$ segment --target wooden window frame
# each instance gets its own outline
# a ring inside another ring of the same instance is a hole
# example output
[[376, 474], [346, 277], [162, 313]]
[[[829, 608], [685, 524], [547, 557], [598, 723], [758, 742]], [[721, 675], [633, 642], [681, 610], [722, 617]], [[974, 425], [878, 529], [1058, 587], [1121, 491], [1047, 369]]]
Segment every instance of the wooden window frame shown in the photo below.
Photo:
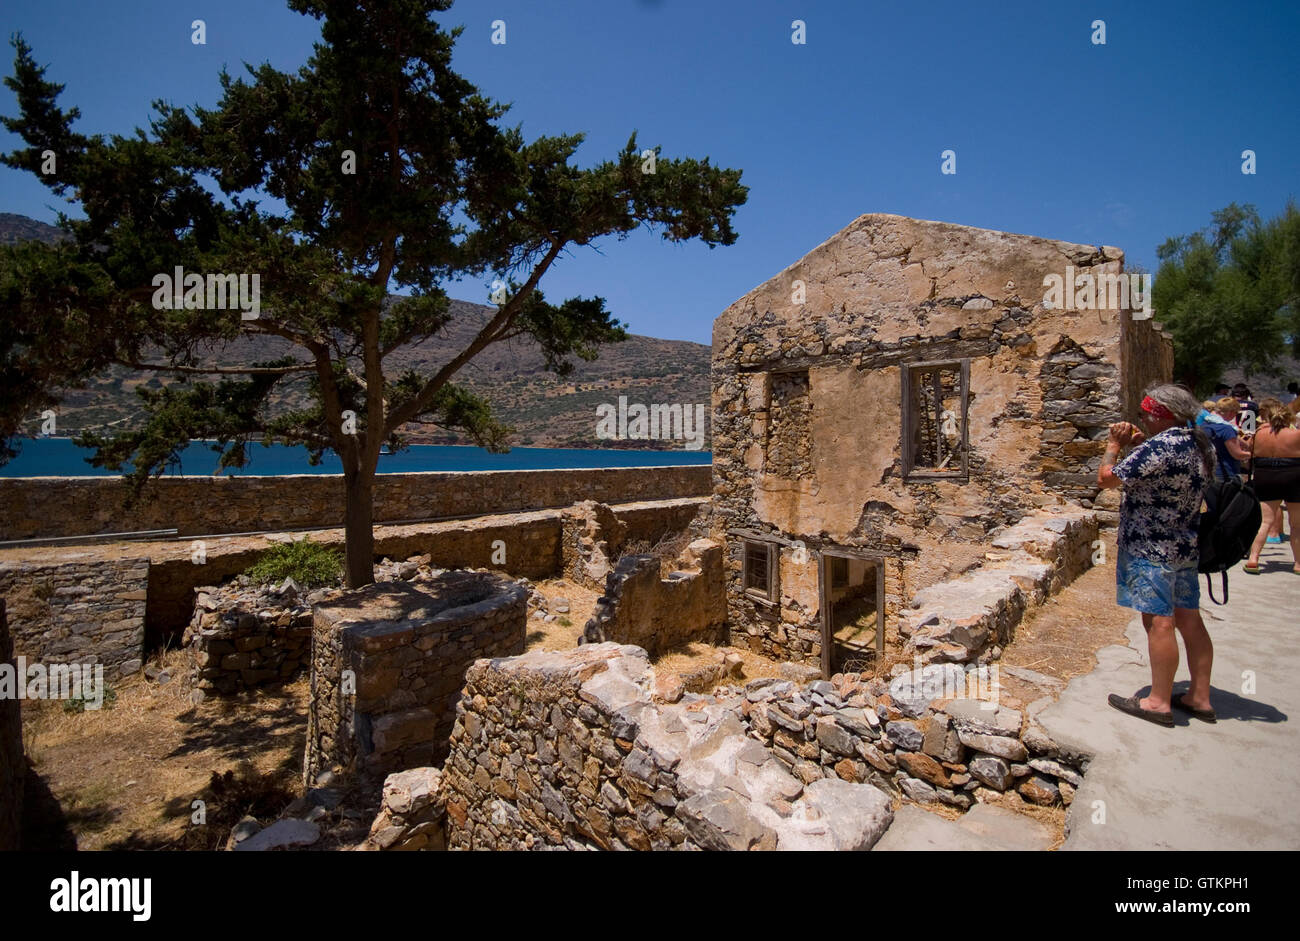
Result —
[[[970, 359], [965, 358], [957, 360], [929, 361], [906, 363], [901, 364], [902, 397], [901, 402], [901, 447], [904, 479], [910, 480], [923, 479], [969, 479], [969, 433], [968, 424]], [[961, 467], [951, 470], [938, 470], [914, 467], [915, 456], [913, 446], [914, 424], [920, 417], [913, 412], [913, 377], [915, 373], [937, 369], [956, 370], [959, 375], [961, 438]]]
[[[751, 600], [769, 605], [775, 605], [779, 596], [779, 571], [780, 545], [767, 540], [744, 538], [742, 545], [742, 586], [744, 595]], [[750, 553], [752, 547], [762, 547], [766, 555], [766, 566], [767, 588], [766, 592], [750, 587]]]

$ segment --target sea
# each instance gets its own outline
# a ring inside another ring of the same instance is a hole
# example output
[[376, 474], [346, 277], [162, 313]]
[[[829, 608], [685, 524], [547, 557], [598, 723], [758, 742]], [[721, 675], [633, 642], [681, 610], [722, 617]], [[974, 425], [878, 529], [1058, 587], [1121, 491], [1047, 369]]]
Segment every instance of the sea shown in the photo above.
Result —
[[[469, 446], [414, 445], [403, 451], [379, 457], [378, 473], [445, 472], [505, 470], [574, 469], [617, 467], [644, 467], [710, 464], [711, 452], [686, 450], [580, 449], [517, 447], [504, 454], [493, 454], [481, 448]], [[121, 473], [94, 467], [85, 461], [94, 451], [77, 447], [69, 438], [22, 439], [19, 456], [0, 468], [0, 477], [87, 476], [117, 476]], [[330, 451], [323, 455], [320, 465], [310, 466], [305, 448], [276, 444], [268, 446], [259, 443], [249, 447], [249, 462], [244, 468], [223, 470], [222, 474], [274, 476], [297, 474], [342, 474], [341, 460]], [[208, 476], [216, 470], [218, 454], [208, 442], [192, 442], [181, 454], [180, 465], [167, 471], [167, 475]]]

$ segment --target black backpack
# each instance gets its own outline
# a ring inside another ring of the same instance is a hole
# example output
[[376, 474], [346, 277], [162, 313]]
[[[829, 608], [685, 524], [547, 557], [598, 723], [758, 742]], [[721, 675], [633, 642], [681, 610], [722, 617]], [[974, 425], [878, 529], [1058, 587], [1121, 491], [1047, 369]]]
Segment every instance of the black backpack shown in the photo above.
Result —
[[[1199, 547], [1198, 572], [1206, 574], [1208, 592], [1214, 604], [1225, 604], [1229, 600], [1227, 570], [1248, 555], [1262, 523], [1262, 510], [1253, 486], [1253, 466], [1246, 482], [1234, 475], [1228, 476], [1226, 480], [1212, 479], [1205, 492], [1206, 511], [1201, 514], [1198, 537]], [[1220, 572], [1224, 599], [1220, 602], [1214, 598], [1210, 574]]]

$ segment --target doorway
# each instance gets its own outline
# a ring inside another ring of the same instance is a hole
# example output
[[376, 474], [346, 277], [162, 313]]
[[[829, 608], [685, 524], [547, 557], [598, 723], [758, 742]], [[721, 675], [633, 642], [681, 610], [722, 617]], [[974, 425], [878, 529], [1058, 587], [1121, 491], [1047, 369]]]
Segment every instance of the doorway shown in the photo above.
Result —
[[821, 550], [819, 569], [819, 592], [822, 621], [822, 671], [827, 677], [840, 672], [870, 672], [883, 661], [885, 633], [884, 600], [884, 557], [878, 554], [846, 547], [832, 547]]

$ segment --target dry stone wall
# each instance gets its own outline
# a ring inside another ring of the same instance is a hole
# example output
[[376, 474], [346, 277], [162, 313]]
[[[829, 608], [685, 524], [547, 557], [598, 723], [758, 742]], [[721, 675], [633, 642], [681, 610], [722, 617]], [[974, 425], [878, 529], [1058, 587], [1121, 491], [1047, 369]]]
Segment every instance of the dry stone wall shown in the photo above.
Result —
[[201, 589], [196, 599], [193, 618], [184, 638], [191, 657], [193, 686], [198, 689], [226, 694], [275, 682], [287, 682], [309, 666], [312, 630], [312, 616], [306, 594], [290, 581], [284, 585], [259, 589], [243, 584]]
[[597, 602], [593, 616], [585, 625], [580, 642], [599, 643], [610, 641], [642, 647], [652, 656], [691, 641], [719, 644], [725, 641], [727, 630], [721, 545], [711, 540], [695, 540], [678, 561], [681, 567], [662, 579], [660, 561], [651, 555], [626, 556], [607, 577], [605, 592]]
[[853, 782], [868, 782], [922, 804], [943, 804], [965, 810], [977, 802], [1001, 803], [1014, 791], [1023, 802], [1040, 806], [1069, 805], [1091, 758], [1062, 748], [1019, 711], [997, 703], [997, 665], [976, 667], [947, 664], [920, 667], [888, 682], [851, 673], [802, 685], [783, 680], [757, 680], [747, 685], [740, 711], [749, 732], [761, 740], [798, 779], [808, 784], [831, 777]]
[[375, 779], [392, 771], [433, 764], [444, 757], [467, 667], [478, 657], [508, 657], [524, 651], [527, 613], [527, 590], [509, 579], [490, 572], [454, 571], [410, 582], [378, 583], [319, 602], [313, 608], [311, 687], [304, 778], [309, 786], [323, 771]]
[[110, 682], [140, 671], [144, 654], [144, 628], [149, 566], [148, 558], [71, 560], [58, 563], [0, 562], [0, 593], [7, 601], [10, 630], [16, 654], [45, 663], [96, 663], [104, 665], [105, 680]]
[[899, 632], [923, 662], [964, 662], [997, 660], [1011, 640], [1026, 611], [1059, 591], [1090, 567], [1099, 528], [1098, 513], [1077, 507], [1062, 507], [1036, 512], [995, 536], [981, 566], [953, 580], [932, 585], [915, 594], [910, 609], [899, 618]]
[[869, 849], [885, 831], [893, 817], [891, 800], [878, 787], [825, 777], [806, 785], [790, 774], [773, 752], [747, 734], [736, 703], [689, 695], [678, 705], [652, 704], [653, 671], [642, 648], [605, 643], [559, 652], [535, 651], [520, 657], [475, 663], [468, 672], [442, 780], [447, 846], [454, 849], [809, 849]]
[[[0, 541], [176, 528], [181, 536], [332, 527], [342, 523], [344, 496], [342, 475], [289, 475], [269, 477], [247, 476], [165, 477], [151, 483], [145, 500], [131, 509], [122, 505], [127, 491], [119, 478], [0, 478]], [[440, 473], [378, 474], [374, 487], [374, 521], [378, 523], [519, 512], [562, 507], [590, 498], [610, 504], [708, 495], [712, 475], [708, 464], [658, 467]]]
[[[21, 721], [20, 700], [16, 697], [0, 697], [0, 853], [20, 849], [26, 770]], [[6, 601], [0, 597], [0, 665], [6, 665], [16, 673], [15, 656], [7, 622]]]

